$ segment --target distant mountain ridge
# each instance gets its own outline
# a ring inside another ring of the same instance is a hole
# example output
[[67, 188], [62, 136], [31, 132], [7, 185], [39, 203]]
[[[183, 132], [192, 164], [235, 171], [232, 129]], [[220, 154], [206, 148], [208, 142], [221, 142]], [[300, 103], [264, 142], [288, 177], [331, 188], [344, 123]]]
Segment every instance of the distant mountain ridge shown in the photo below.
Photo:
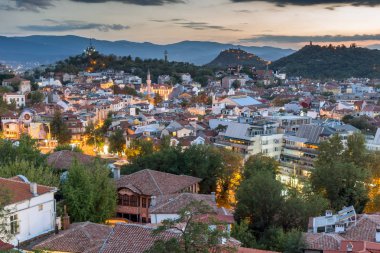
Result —
[[229, 49], [222, 51], [214, 60], [207, 64], [207, 66], [214, 67], [221, 67], [225, 68], [231, 65], [237, 66], [235, 65], [249, 66], [259, 68], [263, 68], [266, 66], [267, 62], [261, 58], [254, 54], [246, 52], [246, 51], [239, 49]]
[[[243, 46], [213, 42], [191, 41], [186, 41], [165, 45], [160, 45], [146, 42], [142, 43], [122, 40], [118, 41], [92, 40], [93, 44], [100, 53], [107, 54], [114, 54], [120, 56], [126, 56], [139, 57], [144, 59], [153, 58], [163, 59], [164, 55], [164, 51], [167, 50], [169, 54], [169, 60], [174, 61], [189, 62], [198, 65], [203, 65], [208, 63], [214, 59], [221, 51], [230, 48], [241, 48], [241, 49], [254, 54], [266, 60], [275, 60], [291, 54], [295, 52], [294, 50], [271, 47], [255, 47]], [[82, 53], [85, 48], [89, 45], [90, 39], [72, 35], [62, 36], [56, 36], [34, 35], [33, 36], [17, 37], [10, 37], [0, 36], [0, 61], [20, 63], [33, 62], [38, 62], [42, 64], [53, 63], [64, 58]]]
[[350, 47], [340, 46], [335, 47], [331, 46], [324, 46], [310, 45], [304, 47], [295, 53], [293, 54], [273, 62], [270, 67], [272, 69], [287, 73], [288, 76], [301, 76], [307, 78], [319, 79], [330, 78], [341, 79], [355, 77], [380, 78], [380, 50], [364, 48], [353, 46]]

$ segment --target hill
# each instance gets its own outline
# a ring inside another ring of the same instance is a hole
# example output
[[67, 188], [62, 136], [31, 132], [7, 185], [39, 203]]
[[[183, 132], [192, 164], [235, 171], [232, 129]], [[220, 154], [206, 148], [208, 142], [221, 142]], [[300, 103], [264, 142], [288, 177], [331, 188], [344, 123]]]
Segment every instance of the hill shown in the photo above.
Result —
[[[155, 58], [156, 59], [162, 59], [165, 50], [169, 51], [169, 60], [173, 61], [188, 62], [198, 65], [206, 64], [216, 57], [220, 51], [228, 48], [239, 47], [248, 52], [253, 53], [267, 60], [274, 60], [289, 55], [295, 50], [270, 47], [248, 47], [212, 42], [190, 41], [184, 41], [172, 44], [160, 45], [146, 42], [142, 43], [134, 42], [123, 40], [118, 41], [92, 40], [92, 42], [99, 52], [106, 54], [114, 54], [118, 56], [126, 56], [139, 57], [143, 59]], [[51, 63], [70, 56], [80, 54], [89, 44], [89, 38], [69, 35], [67, 36], [47, 36], [33, 35], [35, 36], [17, 37], [10, 37], [0, 36], [0, 60], [9, 63], [16, 63], [37, 62], [41, 64]]]
[[240, 49], [229, 49], [221, 52], [214, 60], [207, 64], [207, 66], [216, 67], [227, 67], [231, 65], [253, 66], [260, 69], [265, 67], [267, 63], [267, 62], [262, 59], [259, 57], [253, 54]]
[[312, 45], [304, 47], [295, 53], [286, 57], [279, 59], [271, 64], [272, 69], [286, 72], [290, 76], [301, 76], [307, 78], [321, 79], [328, 78], [341, 79], [353, 77], [357, 77], [380, 78], [380, 51], [357, 47], [353, 46], [349, 47], [341, 46], [336, 47], [330, 46], [323, 46]]

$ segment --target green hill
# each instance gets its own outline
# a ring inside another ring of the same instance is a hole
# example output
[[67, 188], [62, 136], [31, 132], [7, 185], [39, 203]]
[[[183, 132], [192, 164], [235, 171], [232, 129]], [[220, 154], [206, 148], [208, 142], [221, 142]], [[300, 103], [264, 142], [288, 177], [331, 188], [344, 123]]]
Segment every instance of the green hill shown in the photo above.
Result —
[[342, 46], [335, 47], [331, 46], [318, 46], [311, 45], [304, 47], [295, 53], [286, 57], [279, 59], [271, 64], [271, 69], [278, 70], [282, 72], [286, 72], [289, 76], [301, 76], [305, 78], [323, 79], [328, 78], [340, 79], [354, 77], [380, 78], [380, 51], [357, 47], [355, 46], [348, 47]]
[[229, 49], [221, 52], [214, 60], [207, 64], [208, 65], [206, 66], [226, 68], [225, 67], [238, 65], [254, 67], [259, 68], [263, 68], [266, 66], [267, 62], [255, 55], [240, 49]]

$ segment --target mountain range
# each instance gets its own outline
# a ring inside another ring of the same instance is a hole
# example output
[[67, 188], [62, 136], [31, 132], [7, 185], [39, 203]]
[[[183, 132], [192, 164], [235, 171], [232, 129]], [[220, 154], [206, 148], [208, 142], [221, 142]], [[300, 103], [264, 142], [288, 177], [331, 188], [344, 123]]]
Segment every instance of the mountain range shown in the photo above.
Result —
[[[93, 38], [92, 43], [101, 54], [113, 54], [119, 56], [126, 56], [139, 57], [143, 59], [156, 58], [160, 59], [164, 58], [164, 51], [167, 49], [169, 61], [174, 61], [189, 62], [198, 65], [203, 65], [210, 62], [222, 51], [231, 48], [239, 48], [245, 51], [256, 55], [264, 60], [273, 61], [289, 55], [295, 52], [294, 50], [266, 46], [262, 47], [233, 45], [214, 42], [194, 41], [184, 41], [172, 44], [160, 45], [147, 42], [140, 43], [123, 40], [117, 41], [97, 40]], [[52, 63], [70, 56], [81, 54], [85, 48], [89, 46], [90, 42], [89, 38], [70, 35], [64, 36], [55, 36], [33, 35], [34, 36], [16, 37], [10, 37], [0, 36], [0, 61], [8, 63], [18, 64], [33, 63], [45, 64]]]

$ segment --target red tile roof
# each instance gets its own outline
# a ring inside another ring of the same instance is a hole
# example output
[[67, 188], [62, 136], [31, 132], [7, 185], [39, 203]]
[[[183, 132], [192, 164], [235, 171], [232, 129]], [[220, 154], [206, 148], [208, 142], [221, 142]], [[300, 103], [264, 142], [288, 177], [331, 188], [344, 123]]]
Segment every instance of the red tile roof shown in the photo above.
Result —
[[80, 163], [85, 165], [92, 164], [95, 160], [95, 158], [91, 156], [76, 152], [68, 150], [60, 150], [62, 151], [58, 151], [51, 154], [47, 157], [47, 163], [54, 168], [59, 169], [69, 169], [73, 162], [76, 160]]
[[116, 182], [118, 188], [129, 188], [129, 189], [133, 188], [139, 191], [135, 193], [146, 195], [153, 196], [172, 194], [177, 193], [186, 188], [194, 184], [199, 183], [202, 179], [190, 176], [182, 175], [177, 175], [146, 169], [131, 174], [123, 176]]
[[[27, 183], [18, 179], [14, 178], [6, 179], [8, 178], [0, 178], [0, 187], [6, 191], [9, 192], [10, 196], [10, 203], [16, 203], [27, 200], [28, 200], [34, 197], [30, 190], [30, 183]], [[38, 195], [42, 195], [51, 192], [56, 192], [56, 188], [40, 185], [37, 186], [37, 191]]]
[[42, 242], [33, 247], [34, 250], [44, 250], [64, 252], [89, 253], [97, 253], [100, 249], [111, 232], [112, 228], [108, 226], [101, 224], [97, 224], [89, 222], [82, 223], [78, 223], [72, 224], [70, 228], [59, 233], [51, 236]]
[[168, 240], [172, 238], [179, 238], [180, 234], [176, 232], [169, 231], [165, 231], [155, 235], [152, 233], [154, 228], [147, 226], [136, 224], [126, 224], [118, 223], [104, 244], [99, 253], [142, 253], [151, 248], [156, 240]]
[[10, 244], [6, 243], [1, 240], [0, 241], [0, 252], [6, 251], [14, 248], [14, 246]]

